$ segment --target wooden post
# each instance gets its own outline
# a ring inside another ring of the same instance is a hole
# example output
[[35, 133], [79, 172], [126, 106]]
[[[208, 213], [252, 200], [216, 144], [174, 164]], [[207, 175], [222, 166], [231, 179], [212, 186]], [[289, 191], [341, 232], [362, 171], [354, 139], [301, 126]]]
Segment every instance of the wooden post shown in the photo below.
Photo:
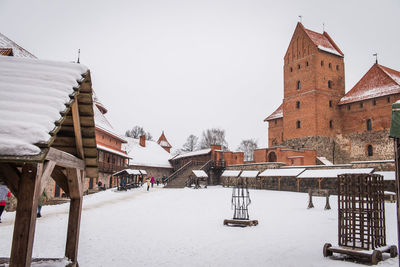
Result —
[[37, 166], [30, 164], [25, 164], [22, 169], [21, 179], [18, 186], [19, 188], [17, 197], [18, 201], [15, 219], [14, 228], [13, 239], [11, 251], [10, 264], [11, 267], [16, 266], [21, 267], [19, 266], [27, 267], [31, 265], [32, 251], [36, 221], [38, 199], [41, 182], [41, 177], [43, 164], [38, 164]]
[[[400, 250], [400, 191], [400, 176], [399, 178], [400, 172], [400, 145], [399, 138], [394, 138], [395, 166], [396, 187], [396, 193], [397, 217], [397, 221], [398, 241], [398, 247]], [[399, 267], [400, 267], [400, 256], [399, 258]]]
[[322, 178], [318, 178], [318, 187], [320, 191], [321, 189], [321, 181], [324, 179]]
[[280, 192], [281, 188], [281, 178], [283, 177], [278, 177], [278, 189]]
[[71, 260], [72, 262], [77, 263], [79, 236], [81, 216], [82, 207], [82, 203], [83, 197], [71, 199], [70, 203], [69, 218], [68, 223], [67, 238], [66, 245], [65, 256]]
[[301, 178], [297, 178], [297, 191], [300, 192], [300, 184]]

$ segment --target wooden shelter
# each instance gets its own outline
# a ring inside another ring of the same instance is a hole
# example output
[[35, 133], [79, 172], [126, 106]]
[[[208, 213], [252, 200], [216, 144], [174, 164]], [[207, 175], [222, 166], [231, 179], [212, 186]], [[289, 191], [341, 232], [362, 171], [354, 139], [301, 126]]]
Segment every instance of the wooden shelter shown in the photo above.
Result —
[[113, 176], [117, 178], [117, 190], [122, 191], [120, 190], [125, 190], [138, 187], [141, 185], [140, 180], [143, 181], [143, 175], [140, 170], [130, 169], [125, 169], [120, 171], [113, 174]]
[[30, 266], [32, 259], [32, 251], [34, 239], [38, 200], [42, 193], [47, 179], [52, 178], [64, 191], [70, 199], [70, 205], [66, 243], [65, 256], [77, 266], [77, 258], [83, 195], [83, 182], [86, 177], [98, 177], [94, 118], [93, 117], [92, 89], [90, 72], [85, 66], [72, 63], [64, 63], [32, 59], [25, 59], [9, 57], [0, 57], [0, 90], [2, 106], [0, 110], [0, 179], [4, 181], [18, 201], [16, 212], [10, 260], [10, 266]]

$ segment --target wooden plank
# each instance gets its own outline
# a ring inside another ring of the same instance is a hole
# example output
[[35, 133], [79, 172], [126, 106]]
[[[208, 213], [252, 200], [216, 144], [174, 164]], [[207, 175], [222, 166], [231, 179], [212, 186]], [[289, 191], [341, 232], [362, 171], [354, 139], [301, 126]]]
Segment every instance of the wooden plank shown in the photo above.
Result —
[[[57, 136], [53, 143], [53, 146], [61, 146], [61, 147], [65, 146], [69, 146], [70, 144], [73, 146], [75, 146], [75, 137], [71, 136]], [[96, 147], [96, 142], [95, 138], [82, 138], [84, 148], [85, 147]]]
[[13, 241], [11, 250], [10, 265], [11, 267], [16, 266], [22, 266], [27, 267], [31, 265], [32, 251], [36, 221], [37, 209], [43, 164], [25, 164], [22, 169], [21, 178], [19, 184], [19, 191], [17, 197], [18, 201], [14, 226]]
[[[81, 133], [83, 138], [95, 138], [95, 135], [94, 124], [88, 126], [84, 126], [83, 123], [83, 119], [85, 119], [85, 117], [81, 118]], [[58, 136], [65, 136], [74, 137], [74, 129], [72, 125], [65, 125], [63, 124], [58, 134]]]
[[92, 104], [82, 104], [80, 105], [79, 106], [79, 113], [82, 115], [88, 116], [92, 116], [94, 115], [93, 106]]
[[20, 173], [17, 168], [9, 163], [0, 163], [0, 174], [2, 178], [6, 182], [7, 186], [12, 193], [13, 195], [17, 197], [20, 177]]
[[62, 171], [60, 167], [56, 166], [53, 170], [51, 176], [53, 179], [61, 189], [65, 192], [67, 196], [70, 196], [69, 188], [68, 184], [67, 177]]
[[86, 167], [84, 161], [70, 154], [63, 151], [58, 150], [54, 148], [50, 148], [48, 153], [46, 157], [47, 160], [55, 161], [56, 165], [67, 168], [74, 168], [82, 170]]
[[[82, 127], [94, 127], [95, 125], [94, 126], [93, 116], [89, 116], [81, 115], [80, 118], [80, 123]], [[69, 126], [73, 126], [73, 120], [72, 115], [67, 115], [62, 125]]]
[[70, 203], [69, 218], [68, 223], [67, 238], [66, 245], [65, 256], [71, 260], [72, 262], [77, 263], [78, 249], [80, 226], [82, 207], [82, 202], [83, 198], [81, 197], [79, 198], [75, 198], [71, 199]]
[[86, 167], [87, 166], [98, 166], [98, 163], [97, 158], [93, 157], [89, 158], [90, 157], [86, 157], [85, 160]]
[[53, 171], [56, 164], [54, 161], [47, 161], [44, 165], [43, 172], [41, 180], [40, 190], [39, 191], [39, 195], [41, 195], [46, 185], [46, 183]]
[[79, 198], [83, 195], [81, 175], [80, 172], [80, 170], [72, 168], [68, 168], [66, 169], [67, 175], [67, 180], [70, 194], [69, 195], [71, 199], [78, 198]]
[[91, 178], [95, 178], [99, 176], [98, 168], [96, 167], [87, 167], [86, 170], [86, 177]]
[[93, 103], [92, 94], [90, 93], [83, 93], [81, 92], [78, 96], [78, 103], [81, 104], [88, 104], [93, 105]]
[[73, 124], [74, 128], [75, 140], [76, 147], [78, 155], [79, 158], [84, 159], [83, 143], [82, 139], [81, 130], [80, 119], [79, 115], [80, 111], [79, 112], [78, 102], [75, 100], [73, 104], [71, 109], [72, 111]]

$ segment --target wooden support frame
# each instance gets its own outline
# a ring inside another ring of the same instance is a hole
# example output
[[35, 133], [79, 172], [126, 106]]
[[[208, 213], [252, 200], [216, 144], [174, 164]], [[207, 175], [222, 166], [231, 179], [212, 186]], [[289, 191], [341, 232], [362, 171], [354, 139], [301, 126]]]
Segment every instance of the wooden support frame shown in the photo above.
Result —
[[4, 164], [0, 164], [0, 174], [3, 178], [7, 184], [8, 187], [13, 194], [13, 195], [17, 196], [18, 194], [19, 185], [20, 177], [20, 173], [18, 169], [10, 163], [2, 163]]

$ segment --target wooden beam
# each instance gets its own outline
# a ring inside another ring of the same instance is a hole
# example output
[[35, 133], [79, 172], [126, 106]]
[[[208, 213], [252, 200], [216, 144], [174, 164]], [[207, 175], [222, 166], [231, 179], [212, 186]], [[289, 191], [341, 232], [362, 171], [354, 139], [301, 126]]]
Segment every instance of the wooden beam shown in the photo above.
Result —
[[69, 191], [70, 194], [69, 195], [71, 199], [79, 198], [82, 197], [83, 193], [82, 187], [81, 171], [76, 169], [71, 168], [67, 168], [66, 170], [67, 174], [67, 179]]
[[77, 263], [78, 248], [80, 228], [81, 215], [82, 207], [82, 202], [83, 198], [82, 196], [79, 198], [75, 198], [71, 199], [70, 203], [70, 207], [68, 223], [67, 238], [66, 245], [65, 256], [71, 260], [72, 262]]
[[47, 161], [44, 165], [43, 172], [41, 180], [40, 190], [39, 191], [39, 195], [41, 195], [46, 185], [47, 180], [49, 179], [51, 175], [56, 164], [54, 161]]
[[6, 182], [7, 186], [14, 196], [17, 197], [18, 195], [19, 182], [20, 178], [20, 173], [17, 168], [9, 163], [0, 163], [0, 174], [3, 180]]
[[22, 169], [21, 178], [19, 182], [18, 201], [15, 219], [14, 228], [13, 239], [11, 251], [10, 264], [11, 267], [16, 266], [21, 267], [19, 266], [27, 267], [31, 265], [32, 251], [36, 223], [37, 207], [39, 195], [39, 191], [42, 174], [43, 164], [25, 164]]
[[70, 154], [60, 150], [58, 150], [54, 148], [50, 148], [48, 153], [46, 157], [46, 160], [52, 161], [56, 162], [56, 165], [67, 168], [74, 168], [82, 170], [85, 169], [85, 165], [84, 161]]
[[82, 141], [81, 129], [79, 113], [79, 110], [77, 98], [75, 96], [75, 100], [73, 104], [71, 109], [72, 113], [73, 124], [74, 128], [75, 138], [76, 147], [79, 158], [84, 159], [83, 140]]
[[53, 179], [61, 188], [66, 194], [68, 196], [70, 196], [69, 188], [68, 184], [67, 177], [62, 171], [60, 167], [56, 166], [53, 171], [51, 175], [51, 176]]

